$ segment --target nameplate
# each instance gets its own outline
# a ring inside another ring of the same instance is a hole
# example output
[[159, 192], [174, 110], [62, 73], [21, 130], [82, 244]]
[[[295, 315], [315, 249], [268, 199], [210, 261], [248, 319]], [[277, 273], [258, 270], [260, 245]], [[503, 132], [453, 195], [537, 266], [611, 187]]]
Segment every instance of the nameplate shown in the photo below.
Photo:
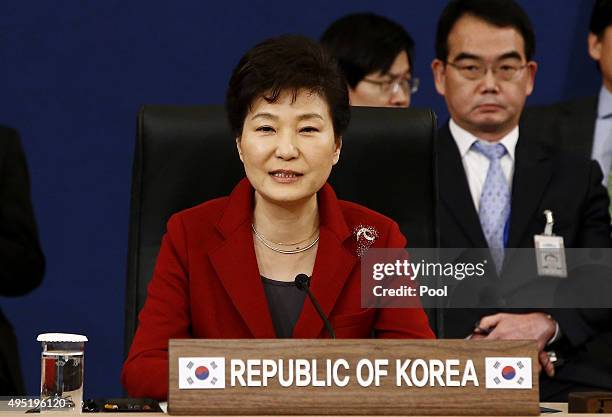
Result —
[[355, 340], [295, 340], [291, 339], [261, 340], [169, 340], [169, 363], [170, 371], [168, 409], [170, 414], [229, 415], [539, 415], [539, 406], [537, 349], [534, 341], [396, 340], [363, 339]]

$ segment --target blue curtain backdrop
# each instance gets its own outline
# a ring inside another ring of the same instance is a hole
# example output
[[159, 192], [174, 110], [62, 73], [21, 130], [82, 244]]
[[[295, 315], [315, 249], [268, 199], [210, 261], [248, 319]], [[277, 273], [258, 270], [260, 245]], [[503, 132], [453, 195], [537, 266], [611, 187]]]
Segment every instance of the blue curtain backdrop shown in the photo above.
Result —
[[[432, 59], [436, 20], [446, 1], [326, 1], [292, 2], [283, 0], [210, 2], [192, 0], [172, 1], [69, 0], [3, 1], [0, 16], [0, 123], [11, 125], [21, 132], [30, 167], [34, 205], [48, 266], [43, 285], [28, 296], [14, 299], [0, 298], [0, 305], [15, 327], [21, 347], [21, 359], [29, 394], [38, 394], [40, 371], [40, 348], [34, 339], [39, 332], [60, 331], [86, 334], [90, 340], [86, 350], [85, 397], [121, 396], [119, 378], [123, 357], [124, 302], [130, 181], [137, 109], [144, 103], [205, 104], [222, 102], [229, 74], [243, 52], [262, 39], [284, 33], [299, 33], [317, 38], [331, 21], [349, 12], [372, 11], [393, 18], [408, 29], [417, 43], [416, 75], [422, 78], [421, 89], [413, 99], [414, 106], [433, 108], [443, 121], [447, 116], [442, 98], [434, 91], [429, 65]], [[598, 92], [600, 78], [586, 51], [587, 24], [593, 0], [520, 0], [533, 21], [538, 37], [537, 58], [540, 64], [535, 91], [528, 103], [546, 103]]]

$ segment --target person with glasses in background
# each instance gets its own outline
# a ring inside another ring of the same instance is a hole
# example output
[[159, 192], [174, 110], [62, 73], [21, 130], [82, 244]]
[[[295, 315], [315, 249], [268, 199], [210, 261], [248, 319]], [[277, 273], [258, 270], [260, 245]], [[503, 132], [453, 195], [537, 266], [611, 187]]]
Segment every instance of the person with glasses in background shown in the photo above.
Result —
[[347, 81], [349, 89], [350, 104], [354, 106], [389, 107], [409, 107], [412, 94], [418, 92], [419, 80], [413, 76], [414, 60], [414, 42], [409, 34], [401, 25], [386, 18], [372, 13], [359, 13], [347, 15], [335, 21], [326, 29], [321, 38], [321, 43], [336, 59]]
[[[477, 308], [448, 308], [443, 313], [443, 337], [496, 340], [529, 339], [537, 341], [540, 365], [544, 371], [540, 379], [540, 397], [542, 401], [567, 401], [568, 392], [596, 387], [612, 388], [612, 371], [590, 353], [587, 342], [600, 335], [587, 315], [607, 312], [584, 309], [545, 309], [536, 305], [516, 310], [508, 307], [511, 300], [499, 300], [499, 289], [513, 279], [522, 278], [512, 272], [520, 266], [514, 263], [511, 248], [534, 248], [534, 235], [544, 234], [546, 219], [542, 212], [549, 209], [554, 215], [554, 234], [563, 238], [566, 248], [612, 248], [608, 199], [599, 166], [587, 158], [542, 145], [537, 140], [540, 132], [519, 128], [519, 121], [526, 99], [533, 91], [537, 66], [534, 60], [535, 36], [529, 17], [514, 0], [455, 0], [446, 6], [438, 22], [436, 38], [436, 58], [431, 62], [436, 89], [444, 97], [451, 120], [440, 129], [438, 137], [438, 175], [440, 199], [440, 241], [443, 248], [474, 248], [461, 256], [487, 260], [487, 288], [494, 296], [464, 306]], [[554, 358], [565, 360], [564, 366], [553, 367]]]

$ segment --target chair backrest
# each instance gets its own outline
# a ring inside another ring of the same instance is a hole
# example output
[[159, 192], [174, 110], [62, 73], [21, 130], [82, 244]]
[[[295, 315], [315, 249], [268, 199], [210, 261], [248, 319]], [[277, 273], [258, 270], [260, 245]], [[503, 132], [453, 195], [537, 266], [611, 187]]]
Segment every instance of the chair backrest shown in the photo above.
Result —
[[[127, 355], [137, 324], [137, 316], [145, 301], [147, 286], [150, 280], [166, 223], [171, 214], [211, 199], [229, 194], [235, 185], [245, 174], [222, 106], [182, 106], [146, 105], [139, 111], [133, 171], [129, 233], [125, 344]], [[340, 161], [334, 169], [330, 180], [339, 198], [357, 202], [393, 218], [407, 237], [409, 247], [436, 247], [438, 242], [436, 221], [437, 191], [435, 171], [435, 149], [436, 117], [430, 110], [408, 109], [353, 108], [350, 127], [344, 136]]]

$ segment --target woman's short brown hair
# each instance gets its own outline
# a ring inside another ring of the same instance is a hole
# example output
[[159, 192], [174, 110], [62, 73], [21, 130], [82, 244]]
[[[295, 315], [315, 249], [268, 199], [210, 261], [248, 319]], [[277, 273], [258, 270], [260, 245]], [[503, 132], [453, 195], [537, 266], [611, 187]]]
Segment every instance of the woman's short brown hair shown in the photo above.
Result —
[[226, 96], [226, 110], [230, 126], [236, 138], [241, 136], [244, 122], [250, 107], [257, 98], [263, 97], [269, 102], [274, 103], [283, 91], [292, 91], [294, 101], [300, 89], [305, 89], [317, 94], [326, 100], [331, 114], [335, 137], [338, 139], [345, 132], [350, 120], [350, 107], [346, 82], [334, 59], [317, 43], [303, 36], [287, 35], [263, 41], [248, 51], [241, 59], [232, 74]]

